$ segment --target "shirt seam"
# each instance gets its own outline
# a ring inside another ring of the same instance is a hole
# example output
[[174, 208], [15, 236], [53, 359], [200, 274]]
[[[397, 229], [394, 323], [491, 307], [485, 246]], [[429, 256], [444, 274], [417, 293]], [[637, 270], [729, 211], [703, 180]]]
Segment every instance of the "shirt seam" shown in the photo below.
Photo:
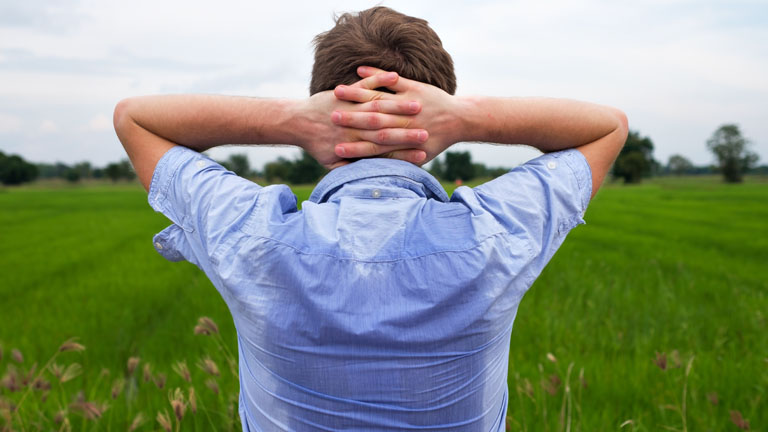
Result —
[[[303, 250], [295, 246], [275, 238], [260, 235], [256, 235], [244, 233], [248, 238], [256, 240], [261, 239], [268, 240], [294, 250], [298, 253], [307, 256], [324, 256], [338, 260], [349, 261], [364, 263], [388, 263], [399, 262], [424, 258], [429, 256], [447, 253], [458, 253], [470, 251], [479, 247], [488, 240], [498, 236], [506, 236], [517, 240], [525, 246], [526, 260], [533, 257], [533, 251], [528, 241], [520, 238], [507, 231], [499, 231], [486, 237], [473, 246], [462, 249], [448, 249], [431, 252], [415, 256], [382, 260], [367, 260], [349, 257], [343, 257], [327, 253], [309, 252]], [[215, 263], [214, 258], [211, 254], [211, 260], [215, 265], [219, 262], [217, 258]], [[233, 243], [234, 241], [226, 243]]]

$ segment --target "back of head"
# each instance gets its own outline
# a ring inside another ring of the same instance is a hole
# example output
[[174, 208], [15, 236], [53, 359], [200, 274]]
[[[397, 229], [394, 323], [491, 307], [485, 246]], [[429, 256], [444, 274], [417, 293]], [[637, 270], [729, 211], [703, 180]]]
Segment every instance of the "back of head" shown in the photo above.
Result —
[[314, 39], [315, 55], [309, 94], [330, 90], [341, 84], [352, 84], [360, 79], [356, 72], [358, 66], [372, 66], [388, 71], [393, 71], [406, 78], [430, 84], [440, 88], [450, 94], [454, 94], [456, 89], [456, 79], [451, 57], [442, 46], [441, 40], [425, 20], [405, 15], [386, 7], [376, 7], [357, 13], [346, 13], [336, 18], [336, 25], [330, 30], [320, 34]]

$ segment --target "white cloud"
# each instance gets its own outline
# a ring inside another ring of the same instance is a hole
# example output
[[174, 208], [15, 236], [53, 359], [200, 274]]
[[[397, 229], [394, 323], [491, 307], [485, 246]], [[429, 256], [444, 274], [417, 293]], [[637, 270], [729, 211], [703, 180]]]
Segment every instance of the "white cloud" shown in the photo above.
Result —
[[22, 125], [22, 120], [17, 116], [0, 113], [0, 133], [7, 133], [16, 132], [20, 130]]
[[104, 114], [98, 114], [90, 119], [87, 126], [87, 130], [94, 131], [111, 131], [113, 128], [113, 123], [111, 118]]
[[59, 132], [59, 128], [57, 124], [54, 122], [50, 120], [45, 120], [40, 124], [39, 131], [46, 134], [47, 134]]

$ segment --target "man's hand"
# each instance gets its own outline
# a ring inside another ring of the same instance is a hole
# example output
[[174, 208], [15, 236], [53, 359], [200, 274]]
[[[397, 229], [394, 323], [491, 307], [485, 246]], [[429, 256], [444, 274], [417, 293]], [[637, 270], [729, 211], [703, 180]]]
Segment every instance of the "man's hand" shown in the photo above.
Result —
[[[421, 101], [422, 111], [412, 117], [407, 127], [426, 129], [431, 135], [424, 144], [416, 148], [425, 150], [427, 156], [421, 163], [425, 163], [456, 142], [485, 142], [501, 144], [520, 144], [532, 146], [543, 152], [550, 152], [574, 148], [583, 154], [590, 166], [592, 174], [592, 192], [594, 196], [625, 142], [628, 130], [626, 114], [614, 108], [590, 103], [563, 99], [535, 98], [453, 97], [435, 87], [401, 77], [396, 83], [386, 87], [397, 93], [393, 95], [369, 89], [352, 86], [340, 86], [335, 89], [335, 96], [342, 100], [356, 102], [378, 113], [363, 113], [347, 111], [334, 112], [332, 118], [335, 124], [363, 129], [370, 123], [383, 124], [393, 121], [387, 113], [377, 110], [373, 104], [376, 100], [404, 101]], [[386, 152], [385, 148], [369, 144], [343, 143], [336, 146], [336, 154], [351, 157]], [[377, 76], [385, 71], [368, 67], [360, 67], [357, 73], [363, 77]], [[373, 137], [376, 131], [369, 131], [368, 135], [361, 133], [362, 138]]]
[[[335, 149], [337, 157], [353, 158], [380, 155], [402, 159], [403, 152], [414, 152], [421, 150], [425, 156], [419, 160], [408, 160], [419, 165], [427, 163], [453, 144], [459, 141], [462, 124], [459, 114], [459, 107], [454, 97], [437, 87], [400, 77], [396, 81], [389, 84], [383, 81], [376, 83], [381, 85], [358, 85], [364, 82], [391, 74], [379, 69], [364, 66], [358, 68], [358, 73], [364, 80], [352, 86], [339, 85], [333, 92], [338, 100], [358, 103], [353, 110], [338, 108], [332, 114], [333, 124], [358, 129], [359, 136], [364, 142], [350, 140], [339, 142]], [[412, 130], [425, 130], [429, 132], [428, 140], [421, 142], [401, 142], [395, 149], [404, 149], [410, 146], [413, 150], [403, 150], [392, 152], [393, 148], [386, 145], [389, 137], [389, 129], [380, 128], [408, 128]], [[415, 103], [421, 102], [421, 110], [407, 117], [394, 115], [387, 109], [398, 104]], [[382, 86], [397, 93], [392, 94], [376, 90]]]
[[[322, 165], [330, 169], [349, 163], [354, 158], [382, 155], [386, 153], [387, 157], [399, 159], [418, 164], [423, 163], [428, 155], [421, 148], [429, 136], [426, 130], [415, 127], [412, 123], [413, 119], [421, 110], [421, 104], [401, 95], [397, 100], [379, 98], [361, 103], [356, 100], [345, 101], [336, 98], [333, 92], [328, 91], [316, 94], [299, 104], [296, 115], [297, 125], [297, 144], [304, 149]], [[395, 73], [380, 73], [366, 77], [348, 88], [378, 94], [388, 94], [371, 90], [383, 87], [397, 86], [401, 78]], [[340, 120], [342, 113], [354, 114], [357, 121], [353, 124], [344, 125]], [[347, 146], [354, 150], [347, 154], [342, 150]]]

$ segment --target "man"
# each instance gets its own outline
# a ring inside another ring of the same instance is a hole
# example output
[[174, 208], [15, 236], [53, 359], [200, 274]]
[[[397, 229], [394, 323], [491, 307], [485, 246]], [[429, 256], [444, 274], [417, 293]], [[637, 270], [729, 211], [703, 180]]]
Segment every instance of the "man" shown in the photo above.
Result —
[[[310, 99], [280, 100], [187, 95], [142, 97], [122, 101], [115, 110], [115, 128], [154, 207], [175, 223], [154, 238], [156, 249], [171, 261], [190, 260], [206, 273], [228, 304], [237, 329], [240, 365], [240, 413], [244, 430], [398, 430], [501, 431], [506, 413], [509, 337], [519, 302], [569, 232], [580, 223], [589, 200], [594, 195], [627, 137], [626, 117], [614, 108], [567, 100], [456, 97], [451, 60], [426, 22], [382, 7], [340, 17], [332, 31], [318, 36]], [[300, 146], [332, 171], [320, 182], [300, 212], [287, 185], [262, 187], [236, 176], [197, 152], [227, 143], [254, 144], [291, 144]], [[547, 153], [480, 187], [458, 187], [450, 199], [436, 180], [414, 164], [424, 163], [460, 140], [532, 145]], [[386, 153], [393, 159], [367, 158]]]

